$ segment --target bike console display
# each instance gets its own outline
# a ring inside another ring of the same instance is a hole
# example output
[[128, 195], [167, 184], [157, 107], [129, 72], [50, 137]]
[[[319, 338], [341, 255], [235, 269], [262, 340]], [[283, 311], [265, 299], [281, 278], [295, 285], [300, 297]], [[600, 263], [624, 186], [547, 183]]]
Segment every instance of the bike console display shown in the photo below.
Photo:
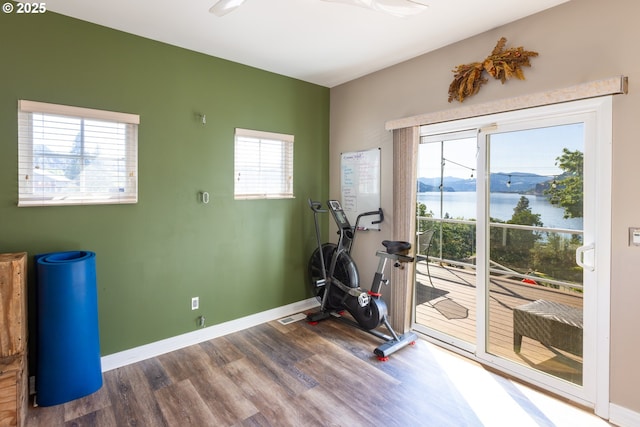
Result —
[[328, 200], [328, 206], [337, 224], [340, 229], [351, 229], [351, 226], [338, 200]]

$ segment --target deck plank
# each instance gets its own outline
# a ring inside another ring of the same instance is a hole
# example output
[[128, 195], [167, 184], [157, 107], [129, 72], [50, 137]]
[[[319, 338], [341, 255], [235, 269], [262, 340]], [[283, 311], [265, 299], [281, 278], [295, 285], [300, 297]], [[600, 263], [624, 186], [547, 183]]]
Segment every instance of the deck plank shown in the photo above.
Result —
[[[575, 292], [568, 292], [537, 285], [527, 284], [506, 277], [492, 276], [489, 287], [489, 315], [488, 352], [512, 360], [577, 383], [581, 383], [582, 358], [557, 349], [549, 348], [532, 339], [524, 337], [521, 354], [516, 354], [513, 350], [513, 308], [540, 299], [557, 302], [574, 307], [582, 307], [582, 294]], [[476, 283], [474, 271], [431, 263], [428, 270], [431, 276], [430, 282], [425, 262], [421, 262], [417, 264], [416, 279], [416, 290], [417, 294], [415, 311], [416, 323], [475, 345], [476, 329]], [[468, 309], [467, 317], [460, 319], [448, 319], [437, 308], [437, 302], [449, 300]], [[436, 298], [424, 301], [431, 296]]]

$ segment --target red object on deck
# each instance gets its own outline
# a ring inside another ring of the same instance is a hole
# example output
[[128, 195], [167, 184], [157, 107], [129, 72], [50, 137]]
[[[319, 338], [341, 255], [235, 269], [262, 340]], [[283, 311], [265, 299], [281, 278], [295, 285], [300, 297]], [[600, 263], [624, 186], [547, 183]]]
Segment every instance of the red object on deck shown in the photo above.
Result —
[[528, 278], [525, 278], [521, 280], [523, 281], [521, 282], [534, 285], [537, 285], [537, 282], [533, 280]]

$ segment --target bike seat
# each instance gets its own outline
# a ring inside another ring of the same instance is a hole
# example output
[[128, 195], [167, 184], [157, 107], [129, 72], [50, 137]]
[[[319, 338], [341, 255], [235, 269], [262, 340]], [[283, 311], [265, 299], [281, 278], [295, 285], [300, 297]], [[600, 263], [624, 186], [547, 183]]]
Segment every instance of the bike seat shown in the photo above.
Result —
[[411, 245], [409, 242], [401, 241], [393, 241], [385, 240], [381, 242], [389, 254], [398, 255], [404, 255], [408, 254], [409, 250], [411, 249]]

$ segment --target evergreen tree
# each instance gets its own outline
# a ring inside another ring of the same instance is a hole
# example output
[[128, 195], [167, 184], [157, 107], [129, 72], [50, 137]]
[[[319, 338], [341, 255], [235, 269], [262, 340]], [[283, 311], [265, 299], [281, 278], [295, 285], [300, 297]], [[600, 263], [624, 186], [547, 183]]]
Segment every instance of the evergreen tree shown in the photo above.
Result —
[[[541, 237], [540, 233], [532, 230], [526, 230], [498, 227], [492, 227], [490, 232], [491, 238], [490, 244], [491, 252], [491, 259], [508, 268], [523, 271], [528, 271], [531, 267], [531, 253], [535, 244]], [[522, 195], [517, 204], [514, 208], [514, 212], [511, 219], [507, 221], [507, 224], [512, 224], [534, 226], [544, 226], [540, 219], [541, 215], [533, 213], [529, 205], [529, 199]]]
[[556, 204], [564, 208], [564, 218], [579, 218], [583, 217], [583, 163], [584, 155], [580, 150], [573, 151], [563, 148], [563, 154], [556, 159], [556, 165], [563, 169], [563, 173], [556, 181], [556, 185], [544, 192], [548, 195], [551, 203]]
[[536, 226], [542, 226], [543, 224], [540, 219], [542, 215], [532, 213], [529, 203], [530, 203], [528, 198], [522, 195], [515, 208], [511, 219], [506, 223], [514, 224]]

